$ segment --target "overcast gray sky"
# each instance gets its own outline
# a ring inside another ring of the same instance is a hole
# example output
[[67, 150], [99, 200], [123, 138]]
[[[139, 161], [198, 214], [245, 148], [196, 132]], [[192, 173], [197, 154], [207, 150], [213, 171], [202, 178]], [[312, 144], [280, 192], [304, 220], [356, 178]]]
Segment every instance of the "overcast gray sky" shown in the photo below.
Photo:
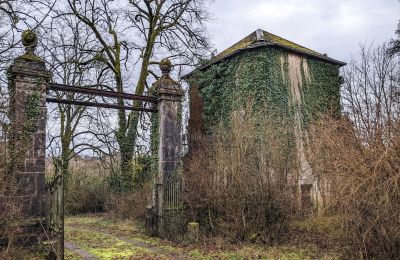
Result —
[[400, 17], [400, 2], [396, 0], [217, 0], [208, 7], [214, 19], [208, 25], [215, 48], [220, 52], [259, 28], [267, 31], [322, 53], [326, 53], [331, 57], [345, 61], [348, 61], [352, 54], [356, 54], [359, 42], [381, 42], [386, 41], [394, 37], [394, 32]]

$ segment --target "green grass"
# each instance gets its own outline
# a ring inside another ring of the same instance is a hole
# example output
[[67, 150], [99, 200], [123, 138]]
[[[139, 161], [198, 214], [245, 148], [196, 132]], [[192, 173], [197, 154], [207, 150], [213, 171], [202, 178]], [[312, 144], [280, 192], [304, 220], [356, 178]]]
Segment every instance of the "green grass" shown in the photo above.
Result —
[[290, 224], [292, 229], [296, 229], [307, 232], [311, 232], [326, 235], [331, 237], [340, 239], [343, 235], [341, 231], [341, 219], [337, 216], [319, 216], [315, 217], [305, 220], [298, 221], [294, 221]]
[[[237, 249], [231, 250], [213, 250], [206, 253], [201, 250], [197, 249], [192, 250], [188, 254], [195, 259], [207, 260], [210, 259], [227, 259], [231, 260], [258, 259], [278, 259], [282, 260], [313, 259], [317, 258], [316, 252], [311, 248], [307, 248], [287, 247], [283, 246], [269, 247], [254, 246], [246, 245], [240, 245]], [[327, 258], [323, 257], [317, 257], [320, 259], [333, 259], [335, 258], [327, 256]]]
[[139, 247], [136, 247], [126, 242], [103, 234], [99, 232], [89, 232], [85, 230], [79, 228], [71, 227], [67, 227], [65, 234], [65, 239], [70, 242], [82, 249], [101, 259], [124, 259], [146, 257], [151, 257], [155, 258], [158, 256], [147, 249]]
[[[276, 246], [267, 246], [248, 244], [226, 244], [222, 241], [214, 243], [206, 240], [195, 245], [185, 246], [175, 244], [171, 242], [151, 237], [144, 235], [142, 225], [136, 222], [127, 220], [110, 219], [106, 216], [100, 215], [84, 215], [82, 216], [66, 217], [66, 240], [74, 244], [80, 248], [92, 254], [100, 259], [173, 259], [173, 257], [153, 251], [154, 247], [175, 254], [188, 258], [204, 260], [211, 259], [282, 259], [339, 259], [341, 255], [329, 250], [321, 249], [309, 239], [302, 243], [302, 237], [292, 238], [301, 243], [288, 243], [284, 245]], [[325, 220], [317, 219], [306, 222], [294, 222], [293, 228], [307, 232], [319, 231], [325, 233], [335, 229], [330, 227], [335, 223], [335, 219]], [[66, 259], [82, 259], [72, 252], [66, 251]], [[151, 245], [148, 247], [143, 247], [130, 243], [132, 241], [136, 242], [139, 241]]]
[[65, 249], [64, 256], [65, 259], [68, 260], [78, 260], [82, 259], [78, 254], [74, 253], [74, 252], [67, 249]]
[[134, 221], [118, 219], [111, 219], [107, 216], [97, 215], [80, 215], [66, 218], [65, 223], [67, 229], [81, 228], [82, 229], [90, 229], [92, 232], [97, 230], [101, 233], [107, 233], [117, 237], [122, 237], [155, 246], [162, 249], [177, 253], [181, 253], [182, 249], [176, 246], [169, 241], [158, 239], [160, 238], [145, 236], [142, 224]]

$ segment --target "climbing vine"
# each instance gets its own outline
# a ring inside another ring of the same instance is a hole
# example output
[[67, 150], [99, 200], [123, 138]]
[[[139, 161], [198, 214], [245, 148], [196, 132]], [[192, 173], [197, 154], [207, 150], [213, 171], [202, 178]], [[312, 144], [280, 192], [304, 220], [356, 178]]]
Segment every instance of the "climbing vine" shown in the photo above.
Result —
[[[18, 136], [18, 140], [14, 140], [16, 139], [15, 133], [12, 133], [11, 138], [15, 141], [11, 141], [9, 147], [11, 156], [9, 166], [9, 172], [14, 172], [17, 163], [21, 161], [24, 157], [32, 142], [33, 134], [37, 131], [38, 127], [38, 123], [40, 115], [40, 99], [41, 91], [42, 79], [38, 79], [36, 83], [35, 88], [26, 96], [25, 105], [25, 116], [21, 131]], [[10, 68], [7, 72], [8, 81], [9, 83], [8, 88], [11, 102], [16, 102], [15, 97], [15, 78], [12, 73]], [[16, 108], [16, 104], [9, 104], [12, 110]], [[15, 148], [16, 141], [23, 143]], [[15, 111], [10, 111], [10, 115], [15, 115]], [[17, 119], [13, 118], [12, 120], [14, 121]]]
[[[151, 155], [151, 163], [150, 168], [151, 176], [154, 177], [157, 175], [158, 169], [158, 151], [160, 138], [159, 131], [159, 115], [156, 113], [152, 113], [150, 116], [151, 126], [150, 131], [151, 131], [150, 135]], [[157, 91], [154, 86], [148, 91], [151, 96], [158, 97]]]
[[12, 69], [11, 65], [6, 71], [6, 77], [8, 81], [8, 90], [10, 97], [14, 96], [15, 92], [15, 88], [14, 77], [11, 70], [12, 70]]
[[[202, 114], [202, 124], [206, 133], [211, 133], [225, 129], [229, 131], [232, 112], [246, 113], [250, 100], [253, 111], [261, 111], [268, 114], [267, 118], [273, 120], [273, 127], [277, 130], [277, 138], [288, 142], [281, 142], [279, 150], [286, 156], [280, 163], [287, 166], [285, 172], [300, 166], [295, 162], [300, 160], [298, 152], [303, 153], [307, 147], [307, 130], [311, 122], [322, 114], [332, 112], [340, 115], [339, 76], [339, 66], [315, 59], [303, 57], [278, 48], [271, 47], [251, 49], [195, 73], [199, 95], [203, 105]], [[259, 127], [260, 133], [266, 129]]]
[[[291, 116], [293, 112], [289, 101], [291, 97], [288, 75], [288, 53], [280, 49], [274, 48], [263, 48], [250, 50], [217, 64], [211, 66], [205, 70], [196, 73], [199, 82], [200, 95], [204, 105], [203, 118], [206, 130], [212, 127], [214, 123], [227, 120], [231, 111], [243, 105], [250, 98], [254, 99], [254, 109], [266, 109], [280, 119]], [[300, 70], [302, 74], [302, 110], [304, 126], [308, 126], [311, 119], [332, 109], [339, 111], [339, 84], [338, 66], [314, 59], [307, 59], [311, 81], [307, 82], [303, 66]], [[282, 65], [280, 59], [284, 60]]]
[[34, 91], [34, 92], [27, 96], [26, 105], [26, 120], [23, 126], [23, 131], [24, 135], [29, 136], [36, 131], [38, 126], [37, 123], [40, 113], [40, 94], [38, 90]]

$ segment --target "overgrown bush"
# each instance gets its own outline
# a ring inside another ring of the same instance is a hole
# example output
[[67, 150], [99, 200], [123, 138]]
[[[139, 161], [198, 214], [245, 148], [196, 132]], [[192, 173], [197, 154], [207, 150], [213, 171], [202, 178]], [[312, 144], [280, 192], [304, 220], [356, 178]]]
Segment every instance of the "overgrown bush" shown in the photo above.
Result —
[[330, 185], [329, 194], [332, 212], [341, 216], [343, 230], [348, 240], [357, 250], [358, 257], [366, 258], [395, 259], [400, 255], [400, 131], [400, 121], [393, 130], [390, 142], [376, 142], [366, 143], [361, 140], [353, 125], [347, 119], [337, 120], [325, 118], [315, 125], [313, 133], [313, 149], [312, 162], [314, 171], [318, 173], [320, 178], [327, 180]]
[[388, 55], [388, 47], [384, 44], [376, 47], [362, 45], [360, 49], [359, 60], [352, 60], [343, 70], [344, 83], [342, 87], [342, 98], [343, 110], [347, 115], [340, 120], [333, 120], [326, 117], [316, 124], [312, 135], [313, 139], [312, 157], [314, 172], [321, 178], [326, 178], [330, 184], [329, 195], [331, 199], [331, 209], [342, 215], [342, 225], [349, 241], [356, 249], [358, 256], [365, 258], [388, 259], [398, 258], [400, 251], [400, 148], [400, 69], [399, 56]]
[[[118, 188], [119, 176], [118, 169], [112, 170], [101, 163], [100, 159], [92, 158], [84, 158], [78, 157], [70, 162], [68, 173], [65, 177], [65, 185], [64, 189], [65, 193], [65, 214], [76, 214], [102, 212], [107, 211], [117, 217], [128, 218], [144, 218], [144, 214], [146, 206], [149, 202], [151, 191], [150, 183], [152, 176], [150, 170], [150, 165], [152, 161], [149, 156], [139, 156], [133, 160], [133, 167], [134, 171], [131, 178], [131, 191], [122, 193]], [[48, 175], [52, 175], [54, 170], [52, 164], [49, 164], [47, 168]]]
[[[154, 160], [151, 156], [145, 155], [136, 155], [131, 161], [132, 166], [130, 167], [132, 171], [129, 176], [129, 178], [122, 178], [121, 171], [118, 169], [113, 169], [107, 179], [108, 184], [113, 193], [119, 194], [128, 193], [131, 191], [136, 191], [142, 189], [144, 185], [145, 185], [151, 181], [154, 175], [154, 170], [153, 168]], [[124, 190], [123, 187], [129, 187], [129, 190]], [[130, 182], [123, 184], [123, 182], [128, 180]]]
[[107, 211], [112, 215], [119, 218], [127, 218], [132, 219], [143, 220], [145, 216], [146, 205], [149, 205], [149, 201], [151, 193], [151, 187], [150, 182], [145, 182], [141, 187], [129, 192], [123, 194], [111, 193], [107, 201]]
[[[109, 174], [109, 170], [104, 167], [99, 159], [93, 158], [77, 157], [70, 161], [68, 169], [64, 177], [64, 196], [65, 214], [75, 214], [100, 212], [105, 210], [106, 201], [109, 195], [109, 191], [108, 184], [106, 179]], [[46, 167], [46, 175], [49, 182], [52, 179], [55, 171], [54, 164], [48, 160]]]
[[137, 155], [132, 161], [132, 167], [133, 171], [131, 177], [131, 188], [129, 192], [122, 193], [119, 185], [120, 180], [118, 171], [108, 177], [108, 182], [112, 192], [108, 200], [107, 209], [109, 211], [117, 217], [140, 219], [144, 219], [146, 207], [149, 203], [151, 192], [151, 183], [155, 174], [153, 165], [155, 160], [151, 157], [146, 155]]
[[286, 228], [286, 222], [291, 211], [293, 199], [290, 199], [291, 193], [288, 188], [287, 178], [290, 166], [290, 146], [288, 129], [280, 127], [285, 124], [277, 124], [262, 111], [254, 112], [249, 104], [248, 109], [232, 112], [229, 126], [220, 125], [213, 129], [213, 135], [206, 137], [196, 137], [200, 140], [204, 139], [199, 152], [191, 151], [186, 163], [186, 175], [187, 189], [185, 197], [192, 213], [193, 220], [198, 221], [205, 231], [237, 241], [246, 240], [271, 242], [278, 237]]
[[66, 178], [65, 195], [65, 210], [66, 214], [72, 214], [103, 212], [105, 209], [106, 202], [109, 192], [105, 179], [98, 176], [94, 176], [87, 172], [73, 172]]

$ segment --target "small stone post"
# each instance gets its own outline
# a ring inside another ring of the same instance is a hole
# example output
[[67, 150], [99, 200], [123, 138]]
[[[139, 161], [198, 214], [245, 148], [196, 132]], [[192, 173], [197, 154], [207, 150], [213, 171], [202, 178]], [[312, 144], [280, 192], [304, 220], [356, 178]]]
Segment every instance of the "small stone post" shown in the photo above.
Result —
[[[29, 244], [34, 244], [46, 239], [45, 225], [46, 211], [45, 173], [46, 111], [46, 87], [51, 78], [51, 75], [45, 66], [44, 61], [37, 57], [34, 53], [37, 43], [37, 37], [31, 30], [22, 32], [22, 42], [25, 47], [26, 53], [16, 59], [10, 67], [8, 72], [9, 80], [10, 106], [11, 134], [10, 143], [10, 164], [6, 178], [9, 186], [6, 196], [11, 197], [18, 207], [20, 221], [16, 224], [21, 228], [21, 238]], [[29, 239], [25, 238], [29, 235]]]
[[165, 59], [160, 62], [160, 68], [162, 72], [162, 76], [154, 85], [159, 97], [158, 111], [159, 117], [159, 138], [160, 138], [158, 154], [159, 158], [158, 168], [158, 175], [156, 179], [155, 202], [156, 225], [157, 235], [160, 237], [166, 237], [165, 230], [165, 214], [164, 201], [165, 203], [164, 193], [166, 181], [171, 177], [176, 170], [181, 158], [181, 132], [179, 114], [178, 112], [180, 107], [183, 94], [181, 87], [178, 83], [171, 79], [170, 74], [169, 76], [172, 66], [170, 60]]
[[199, 224], [196, 222], [189, 222], [187, 225], [187, 241], [190, 243], [197, 243], [199, 239]]

